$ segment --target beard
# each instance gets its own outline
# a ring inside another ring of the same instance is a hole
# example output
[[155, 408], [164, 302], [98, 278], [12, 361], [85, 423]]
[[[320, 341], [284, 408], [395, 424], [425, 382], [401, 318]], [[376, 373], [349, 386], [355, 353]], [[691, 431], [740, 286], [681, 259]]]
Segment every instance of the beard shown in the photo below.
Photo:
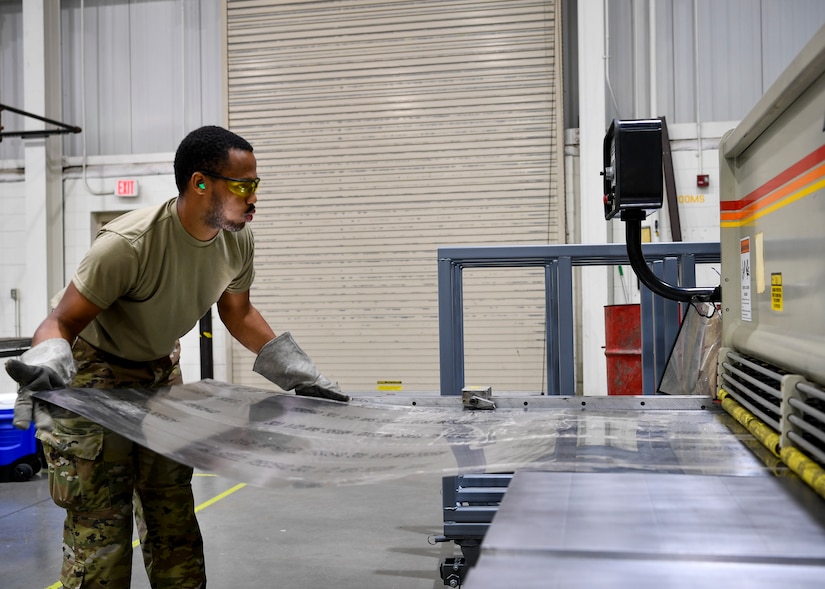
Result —
[[245, 225], [244, 221], [237, 222], [227, 219], [222, 204], [222, 200], [213, 192], [211, 196], [209, 210], [205, 213], [204, 218], [205, 222], [211, 227], [215, 229], [222, 229], [231, 232], [236, 232], [241, 230]]

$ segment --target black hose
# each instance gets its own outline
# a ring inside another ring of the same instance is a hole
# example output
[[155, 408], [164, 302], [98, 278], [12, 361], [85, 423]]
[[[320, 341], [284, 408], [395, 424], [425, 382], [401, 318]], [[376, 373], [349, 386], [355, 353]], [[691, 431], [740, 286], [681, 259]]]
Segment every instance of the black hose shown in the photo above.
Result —
[[668, 284], [655, 275], [645, 261], [642, 249], [641, 230], [641, 220], [624, 220], [626, 224], [626, 241], [628, 255], [631, 266], [642, 283], [654, 293], [667, 299], [683, 302], [701, 301], [710, 302], [721, 302], [721, 290], [718, 286], [713, 288], [693, 287], [679, 287]]

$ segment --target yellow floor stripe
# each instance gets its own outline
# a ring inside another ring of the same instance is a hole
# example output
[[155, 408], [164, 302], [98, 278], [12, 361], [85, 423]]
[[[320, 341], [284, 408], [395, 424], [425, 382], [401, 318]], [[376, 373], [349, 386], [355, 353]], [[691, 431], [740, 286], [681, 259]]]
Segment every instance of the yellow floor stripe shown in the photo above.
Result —
[[240, 483], [222, 493], [210, 499], [199, 505], [195, 509], [195, 514], [202, 510], [208, 507], [232, 494], [246, 486], [246, 483]]
[[[195, 513], [197, 513], [243, 488], [248, 484], [245, 483], [239, 483], [233, 487], [211, 498], [195, 507]], [[62, 585], [60, 581], [45, 588], [46, 589], [61, 589]], [[132, 544], [132, 548], [134, 549], [138, 547], [140, 543], [139, 539], [135, 539]], [[204, 476], [215, 476], [213, 475], [201, 475]]]

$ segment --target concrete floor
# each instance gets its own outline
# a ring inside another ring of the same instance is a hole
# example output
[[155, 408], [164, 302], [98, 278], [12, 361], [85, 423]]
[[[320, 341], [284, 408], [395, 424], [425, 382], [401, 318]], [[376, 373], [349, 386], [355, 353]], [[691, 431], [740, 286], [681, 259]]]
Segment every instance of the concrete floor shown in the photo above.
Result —
[[[431, 537], [442, 533], [441, 478], [425, 477], [372, 485], [305, 489], [265, 489], [244, 485], [207, 506], [209, 501], [237, 487], [238, 481], [197, 472], [193, 484], [197, 504], [203, 506], [198, 515], [204, 538], [209, 588], [282, 587], [286, 588], [387, 589], [432, 589], [444, 586], [437, 571], [441, 559], [460, 554], [452, 543], [432, 544]], [[46, 475], [42, 472], [28, 482], [0, 482], [0, 586], [5, 589], [58, 589], [63, 511], [51, 502]], [[149, 588], [139, 549], [135, 550], [132, 589]]]

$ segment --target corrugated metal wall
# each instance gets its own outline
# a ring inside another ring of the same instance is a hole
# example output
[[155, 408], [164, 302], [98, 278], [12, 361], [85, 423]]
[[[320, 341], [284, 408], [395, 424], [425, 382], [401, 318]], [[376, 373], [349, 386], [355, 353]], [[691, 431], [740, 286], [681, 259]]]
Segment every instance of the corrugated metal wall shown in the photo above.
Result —
[[[559, 38], [557, 6], [553, 0], [347, 1], [273, 3], [249, 0], [228, 2], [229, 123], [231, 127], [255, 144], [262, 181], [256, 221], [257, 277], [252, 299], [278, 331], [289, 329], [325, 372], [349, 390], [375, 390], [379, 381], [401, 381], [405, 390], [438, 390], [436, 252], [439, 245], [560, 242], [563, 236]], [[468, 381], [515, 389], [540, 390], [543, 385], [543, 274], [527, 273], [515, 278], [473, 272], [468, 281]], [[236, 350], [234, 380], [258, 383], [250, 372], [251, 354]]]
[[[14, 2], [0, 2], [0, 103], [25, 110], [23, 103], [24, 90], [23, 83], [23, 43], [22, 6], [20, 1]], [[7, 139], [0, 142], [0, 159], [23, 159], [23, 147], [22, 140], [15, 140]], [[5, 111], [0, 114], [4, 128], [8, 131], [24, 129], [24, 118], [15, 114]]]
[[[61, 54], [63, 98], [61, 121], [83, 127], [83, 133], [64, 136], [64, 156], [86, 156], [173, 153], [184, 134], [203, 123], [221, 124], [223, 115], [222, 86], [224, 81], [221, 43], [222, 7], [221, 2], [194, 0], [61, 0]], [[23, 33], [22, 2], [2, 0], [0, 4], [0, 102], [23, 110]], [[0, 159], [23, 159], [23, 141], [13, 138], [0, 142]], [[7, 131], [24, 129], [26, 120], [20, 116], [4, 112], [2, 122]]]
[[[220, 46], [223, 3], [211, 0], [86, 0], [85, 31], [80, 31], [79, 0], [61, 0], [64, 92], [63, 120], [80, 125], [80, 39], [85, 45], [87, 154], [92, 155], [116, 155], [174, 151], [182, 133], [203, 122], [218, 122], [221, 116], [221, 85], [224, 78]], [[744, 115], [825, 20], [825, 1], [815, 0], [609, 0], [609, 80], [615, 101], [606, 118], [665, 115], [671, 123], [694, 122], [698, 114], [702, 122], [739, 120]], [[22, 0], [4, 0], [0, 2], [0, 102], [23, 109]], [[561, 0], [568, 26], [565, 42], [575, 49], [578, 0]], [[567, 88], [567, 127], [578, 127], [575, 79]], [[22, 141], [16, 139], [0, 142], [0, 160], [23, 158]], [[64, 154], [75, 157], [83, 152], [77, 135], [65, 139]], [[649, 21], [651, 7], [654, 12], [656, 57], [651, 62]], [[22, 119], [5, 112], [2, 119], [7, 130], [22, 127]], [[650, 106], [649, 68], [655, 61], [655, 107]], [[491, 0], [466, 1], [466, 10], [484, 10]], [[576, 51], [566, 51], [570, 73], [576, 74]], [[339, 13], [344, 18], [352, 4], [341, 2]], [[699, 80], [694, 66], [698, 33]], [[387, 9], [403, 8], [404, 2], [387, 2]], [[273, 10], [290, 5], [285, 2], [275, 2]], [[701, 100], [699, 112], [696, 108], [697, 90]], [[700, 23], [695, 35], [694, 14]]]
[[[745, 115], [825, 21], [825, 2], [819, 0], [673, 0], [611, 0], [608, 4], [608, 119], [665, 115], [670, 123], [737, 121]], [[655, 24], [655, 39], [651, 39], [650, 18]]]
[[63, 0], [61, 10], [64, 102], [63, 119], [84, 127], [84, 135], [69, 135], [64, 141], [64, 154], [82, 155], [84, 141], [87, 155], [103, 155], [172, 152], [185, 134], [205, 122], [221, 124], [221, 57], [220, 36], [221, 8], [219, 3], [194, 0], [113, 1], [107, 0], [84, 0], [84, 12], [80, 0]]

